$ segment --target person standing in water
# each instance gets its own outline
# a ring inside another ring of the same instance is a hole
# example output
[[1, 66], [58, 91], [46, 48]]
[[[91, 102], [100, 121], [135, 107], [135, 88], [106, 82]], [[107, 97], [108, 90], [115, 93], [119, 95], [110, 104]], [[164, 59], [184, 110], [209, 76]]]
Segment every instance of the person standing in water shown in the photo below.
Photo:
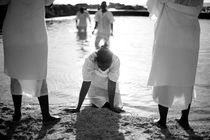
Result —
[[95, 20], [95, 25], [94, 29], [92, 33], [97, 29], [97, 33], [95, 41], [95, 45], [96, 49], [99, 49], [99, 43], [101, 39], [104, 39], [109, 45], [109, 40], [111, 35], [113, 35], [113, 26], [114, 18], [112, 12], [108, 11], [107, 9], [107, 5], [105, 1], [104, 0], [101, 4], [100, 10], [97, 11], [94, 18]]
[[88, 19], [91, 24], [91, 20], [88, 12], [87, 12], [82, 6], [78, 12], [77, 11], [75, 22], [76, 20], [76, 27], [78, 30], [78, 32], [87, 32], [87, 21]]

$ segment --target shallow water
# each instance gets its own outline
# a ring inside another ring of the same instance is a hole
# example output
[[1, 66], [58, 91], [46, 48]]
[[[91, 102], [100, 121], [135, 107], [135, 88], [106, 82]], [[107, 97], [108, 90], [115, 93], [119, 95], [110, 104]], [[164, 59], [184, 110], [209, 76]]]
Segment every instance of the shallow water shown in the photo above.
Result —
[[[153, 37], [153, 22], [147, 17], [115, 17], [114, 28], [114, 35], [111, 39], [111, 48], [114, 53], [119, 56], [121, 62], [120, 75], [120, 79], [119, 81], [122, 98], [125, 108], [131, 112], [146, 114], [152, 114], [156, 112], [156, 104], [152, 101], [151, 88], [147, 86], [147, 79], [150, 71]], [[92, 15], [92, 22], [88, 29], [87, 41], [80, 40], [77, 35], [77, 31], [75, 25], [74, 16], [69, 17], [47, 19], [47, 21], [49, 48], [48, 71], [48, 83], [50, 94], [51, 104], [68, 105], [72, 106], [76, 105], [82, 81], [81, 68], [84, 62], [84, 58], [94, 51], [94, 41], [95, 35], [91, 34], [94, 24]], [[195, 102], [194, 106], [206, 107], [210, 106], [209, 99], [210, 101], [210, 45], [210, 20], [200, 20], [201, 28], [201, 45], [199, 57], [199, 61], [196, 79], [196, 89], [198, 89], [198, 95], [200, 95]], [[9, 80], [3, 75], [3, 68], [2, 39], [0, 39], [0, 55], [1, 59], [0, 72], [1, 78], [0, 82], [1, 88], [8, 88], [8, 84], [5, 79]], [[88, 100], [84, 102], [87, 104]], [[4, 92], [4, 89], [0, 90]]]

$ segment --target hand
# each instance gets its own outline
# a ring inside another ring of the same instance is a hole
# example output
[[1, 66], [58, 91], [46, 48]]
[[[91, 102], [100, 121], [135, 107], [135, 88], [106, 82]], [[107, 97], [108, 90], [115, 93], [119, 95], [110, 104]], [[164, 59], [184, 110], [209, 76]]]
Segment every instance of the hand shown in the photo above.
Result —
[[80, 109], [76, 108], [77, 109], [65, 109], [63, 110], [69, 113], [75, 113], [80, 112]]
[[120, 108], [116, 107], [112, 108], [110, 108], [110, 110], [116, 113], [119, 113], [126, 112]]
[[113, 33], [112, 31], [110, 35], [113, 36], [114, 36]]
[[78, 26], [75, 27], [78, 29]]
[[94, 34], [95, 29], [94, 31], [93, 29], [92, 34]]

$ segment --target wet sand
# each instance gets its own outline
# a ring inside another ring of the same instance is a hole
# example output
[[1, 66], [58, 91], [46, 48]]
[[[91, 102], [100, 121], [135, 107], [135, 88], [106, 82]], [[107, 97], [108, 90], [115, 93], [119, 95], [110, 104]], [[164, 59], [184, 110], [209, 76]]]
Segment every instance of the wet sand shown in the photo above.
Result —
[[[165, 139], [176, 140], [206, 140], [210, 139], [210, 133], [209, 135], [210, 125], [210, 117], [209, 119], [210, 107], [202, 108], [196, 107], [192, 107], [190, 114], [190, 124], [194, 131], [186, 131], [179, 126], [175, 120], [175, 119], [179, 117], [179, 111], [173, 110], [169, 112], [168, 121], [168, 129], [162, 129], [156, 126], [153, 122], [154, 119], [158, 118], [157, 114], [155, 115], [149, 115], [146, 117], [139, 112], [138, 114], [132, 112], [128, 110], [124, 113], [118, 114], [111, 111], [107, 109], [100, 109], [94, 108], [84, 105], [80, 113], [69, 113], [68, 109], [76, 107], [69, 105], [62, 105], [50, 104], [51, 114], [60, 116], [62, 118], [60, 122], [47, 126], [42, 126], [42, 119], [40, 109], [38, 102], [36, 98], [32, 98], [24, 97], [22, 107], [22, 118], [20, 122], [16, 123], [12, 123], [13, 106], [10, 95], [7, 95], [8, 98], [2, 99], [1, 97], [0, 104], [0, 139], [10, 139], [14, 140], [18, 139], [25, 140], [33, 139], [40, 140], [68, 140], [66, 139], [75, 140], [154, 140], [152, 139], [159, 140]], [[54, 101], [57, 99], [50, 98], [50, 102]]]

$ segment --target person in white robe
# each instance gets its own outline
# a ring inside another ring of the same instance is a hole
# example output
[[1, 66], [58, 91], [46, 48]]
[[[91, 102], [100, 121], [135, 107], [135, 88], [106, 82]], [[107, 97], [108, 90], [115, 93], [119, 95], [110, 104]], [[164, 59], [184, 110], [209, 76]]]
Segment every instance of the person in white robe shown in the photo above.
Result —
[[118, 57], [110, 51], [107, 47], [107, 45], [103, 45], [95, 52], [85, 59], [85, 64], [84, 62], [82, 73], [83, 77], [83, 81], [82, 86], [80, 92], [78, 104], [76, 109], [74, 109], [70, 112], [79, 112], [83, 102], [87, 94], [91, 104], [95, 107], [100, 108], [107, 108], [115, 112], [119, 113], [123, 112], [122, 108], [122, 104], [119, 87], [118, 81], [119, 77], [120, 61]]
[[48, 94], [46, 78], [47, 74], [48, 43], [47, 36], [45, 20], [45, 6], [52, 4], [54, 0], [1, 0], [1, 4], [7, 4], [8, 6], [6, 16], [4, 20], [3, 27], [3, 35], [4, 57], [4, 71], [11, 79], [11, 92], [15, 109], [13, 117], [13, 121], [20, 121], [21, 117], [21, 111], [22, 95], [30, 95], [38, 98], [42, 114], [43, 120], [43, 124], [47, 124], [53, 122], [59, 121], [61, 119], [59, 117], [50, 115], [49, 111]]
[[93, 32], [93, 34], [96, 29], [97, 29], [97, 32], [95, 40], [95, 45], [96, 49], [99, 49], [99, 43], [101, 39], [105, 40], [109, 45], [110, 36], [113, 35], [113, 26], [114, 18], [112, 12], [108, 11], [107, 9], [107, 5], [105, 1], [104, 0], [101, 4], [101, 9], [97, 11], [94, 18], [95, 20], [95, 26]]
[[182, 110], [181, 118], [177, 122], [185, 129], [191, 129], [188, 119], [191, 104], [192, 100], [195, 96], [194, 88], [196, 71], [198, 59], [200, 35], [200, 28], [199, 24], [198, 17], [203, 5], [203, 0], [147, 0], [147, 6], [149, 11], [152, 18], [156, 19], [154, 37], [153, 51], [151, 71], [149, 76], [148, 83], [149, 86], [153, 86], [153, 100], [158, 104], [160, 119], [156, 121], [158, 125], [165, 128], [166, 124], [168, 109], [172, 107], [176, 107]]
[[87, 24], [88, 26], [87, 20], [88, 20], [90, 24], [91, 22], [91, 20], [88, 12], [87, 12], [82, 6], [78, 12], [77, 12], [75, 20], [76, 22], [76, 27], [78, 30], [78, 32], [87, 32]]
[[78, 31], [77, 34], [77, 38], [79, 41], [83, 41], [87, 42], [87, 30], [88, 22], [86, 21], [89, 21], [89, 25], [91, 23], [91, 19], [87, 10], [85, 10], [82, 6], [77, 13], [76, 16], [75, 20], [76, 22], [76, 27]]

